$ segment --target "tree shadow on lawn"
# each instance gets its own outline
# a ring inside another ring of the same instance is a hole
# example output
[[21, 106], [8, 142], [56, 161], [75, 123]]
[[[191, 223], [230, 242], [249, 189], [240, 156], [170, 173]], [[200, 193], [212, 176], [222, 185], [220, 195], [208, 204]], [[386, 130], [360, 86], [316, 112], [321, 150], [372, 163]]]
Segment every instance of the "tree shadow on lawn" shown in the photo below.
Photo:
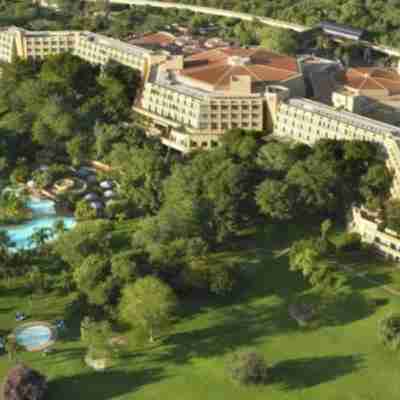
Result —
[[69, 349], [59, 349], [55, 346], [54, 352], [46, 356], [45, 360], [48, 361], [49, 365], [59, 364], [63, 364], [70, 361], [75, 359], [78, 360], [82, 360], [83, 363], [83, 359], [86, 352], [86, 349], [82, 347]]
[[393, 263], [389, 262], [378, 255], [365, 252], [353, 252], [355, 253], [346, 254], [336, 257], [336, 261], [339, 267], [347, 269], [348, 276], [351, 278], [351, 285], [354, 290], [366, 290], [385, 285], [389, 285], [394, 282], [390, 273], [392, 268], [395, 269]]
[[318, 296], [316, 296], [309, 303], [305, 300], [305, 304], [313, 304], [316, 306], [315, 327], [328, 326], [342, 326], [367, 318], [372, 315], [381, 304], [379, 304], [375, 301], [367, 298], [361, 293], [357, 292], [353, 292], [348, 294], [344, 294], [338, 293], [335, 298], [325, 301], [323, 297], [320, 300]]
[[316, 357], [293, 359], [280, 362], [272, 368], [272, 383], [277, 383], [281, 384], [284, 390], [292, 390], [308, 388], [336, 379], [360, 369], [363, 368], [363, 356], [359, 355], [346, 355], [344, 356], [330, 356]]
[[0, 285], [0, 296], [5, 298], [10, 297], [23, 298], [31, 294], [31, 290], [26, 286], [9, 287], [2, 285]]
[[221, 253], [209, 260], [215, 265], [226, 262], [230, 258], [234, 258], [234, 262], [241, 266], [242, 272], [237, 286], [232, 292], [224, 296], [219, 296], [207, 294], [200, 296], [184, 299], [181, 304], [178, 317], [181, 319], [189, 320], [197, 318], [200, 313], [208, 312], [211, 307], [214, 310], [239, 306], [243, 305], [247, 307], [249, 303], [271, 296], [277, 296], [283, 299], [290, 297], [293, 293], [297, 293], [306, 289], [306, 284], [300, 275], [289, 270], [287, 256], [275, 258], [272, 252], [266, 251], [260, 248], [241, 249], [236, 249], [235, 253]]
[[268, 305], [250, 305], [246, 308], [234, 308], [229, 311], [229, 316], [222, 317], [218, 323], [212, 326], [201, 329], [196, 329], [173, 334], [165, 339], [163, 343], [165, 350], [161, 355], [155, 356], [157, 361], [172, 361], [178, 364], [189, 362], [192, 357], [209, 357], [220, 356], [231, 352], [238, 347], [243, 346], [255, 346], [260, 342], [264, 341], [266, 336], [270, 336], [276, 334], [295, 332], [297, 328], [296, 323], [290, 319], [287, 309], [287, 304], [283, 302], [278, 304]]
[[68, 377], [63, 377], [52, 380], [49, 384], [48, 400], [69, 400], [73, 399], [96, 400], [110, 400], [124, 395], [128, 393], [132, 393], [145, 385], [159, 381], [165, 377], [160, 368], [153, 368], [151, 369], [142, 369], [138, 371], [130, 372], [112, 369], [101, 372], [90, 372]]

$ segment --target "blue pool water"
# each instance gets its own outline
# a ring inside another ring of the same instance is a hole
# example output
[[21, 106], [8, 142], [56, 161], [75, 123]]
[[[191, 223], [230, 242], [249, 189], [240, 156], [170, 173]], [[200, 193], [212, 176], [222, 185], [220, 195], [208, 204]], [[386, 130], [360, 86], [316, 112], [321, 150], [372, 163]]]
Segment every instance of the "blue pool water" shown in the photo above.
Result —
[[75, 224], [75, 219], [72, 217], [57, 216], [53, 201], [33, 198], [28, 202], [29, 209], [30, 207], [33, 213], [33, 218], [25, 223], [16, 226], [6, 227], [0, 227], [0, 229], [5, 229], [11, 240], [15, 244], [15, 248], [20, 249], [32, 248], [33, 246], [30, 238], [35, 231], [44, 228], [53, 228], [56, 221], [62, 220], [66, 229], [72, 228]]
[[31, 326], [24, 328], [23, 327], [16, 331], [16, 340], [18, 344], [26, 348], [28, 351], [45, 346], [47, 344], [52, 340], [52, 333], [49, 327], [42, 325], [34, 325], [36, 326]]

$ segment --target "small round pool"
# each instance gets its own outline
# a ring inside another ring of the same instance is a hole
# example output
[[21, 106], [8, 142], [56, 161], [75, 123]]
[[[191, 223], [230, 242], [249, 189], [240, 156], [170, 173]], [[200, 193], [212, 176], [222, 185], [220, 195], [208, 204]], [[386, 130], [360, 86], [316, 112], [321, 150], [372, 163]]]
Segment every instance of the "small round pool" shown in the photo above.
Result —
[[24, 347], [27, 351], [35, 351], [42, 350], [54, 343], [54, 335], [53, 330], [51, 326], [44, 323], [29, 323], [31, 324], [24, 325], [16, 329], [15, 334], [16, 340], [19, 345]]

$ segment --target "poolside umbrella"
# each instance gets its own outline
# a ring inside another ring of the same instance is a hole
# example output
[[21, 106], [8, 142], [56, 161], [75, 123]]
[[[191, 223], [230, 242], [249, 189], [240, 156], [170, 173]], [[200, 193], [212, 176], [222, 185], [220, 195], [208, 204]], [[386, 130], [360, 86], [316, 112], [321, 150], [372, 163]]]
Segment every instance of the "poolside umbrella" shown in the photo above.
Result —
[[111, 198], [115, 196], [115, 192], [111, 190], [108, 190], [104, 192], [104, 197], [109, 198]]
[[101, 184], [99, 184], [102, 189], [106, 189], [108, 190], [112, 188], [113, 186], [113, 182], [109, 180], [105, 180], [101, 182], [99, 183]]
[[84, 196], [84, 200], [89, 201], [96, 201], [98, 199], [98, 195], [95, 193], [89, 193]]
[[98, 210], [103, 208], [103, 204], [101, 202], [97, 201], [94, 201], [90, 203], [90, 207], [94, 209]]

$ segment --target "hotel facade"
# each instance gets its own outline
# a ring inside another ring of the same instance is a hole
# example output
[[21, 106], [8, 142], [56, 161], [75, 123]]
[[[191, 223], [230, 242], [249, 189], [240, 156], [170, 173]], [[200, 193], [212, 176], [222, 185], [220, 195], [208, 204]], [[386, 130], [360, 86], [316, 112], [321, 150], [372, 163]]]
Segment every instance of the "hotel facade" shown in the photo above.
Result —
[[30, 31], [16, 27], [12, 27], [7, 29], [0, 31], [0, 61], [9, 62], [16, 58], [27, 59], [43, 59], [49, 56], [69, 52], [93, 64], [105, 65], [110, 61], [115, 61], [126, 66], [139, 71], [145, 79], [152, 64], [164, 61], [167, 57], [166, 53], [154, 51], [141, 47], [133, 45], [102, 35], [84, 31]]
[[341, 110], [310, 100], [302, 98], [292, 98], [281, 103], [276, 118], [276, 122], [274, 130], [274, 135], [278, 137], [289, 138], [309, 145], [313, 144], [319, 140], [328, 139], [332, 140], [361, 141], [373, 142], [381, 145], [384, 150], [387, 157], [387, 162], [388, 168], [394, 173], [393, 178], [392, 195], [400, 199], [400, 128], [386, 123], [370, 119], [360, 115]]
[[199, 149], [209, 149], [217, 146], [221, 137], [225, 131], [236, 128], [259, 131], [271, 131], [274, 124], [274, 118], [279, 103], [291, 94], [303, 96], [305, 92], [303, 77], [294, 58], [274, 54], [263, 49], [222, 48], [203, 52], [190, 57], [174, 56], [165, 62], [153, 66], [141, 98], [133, 109], [147, 121], [146, 128], [150, 134], [160, 137], [164, 144], [184, 153]]

